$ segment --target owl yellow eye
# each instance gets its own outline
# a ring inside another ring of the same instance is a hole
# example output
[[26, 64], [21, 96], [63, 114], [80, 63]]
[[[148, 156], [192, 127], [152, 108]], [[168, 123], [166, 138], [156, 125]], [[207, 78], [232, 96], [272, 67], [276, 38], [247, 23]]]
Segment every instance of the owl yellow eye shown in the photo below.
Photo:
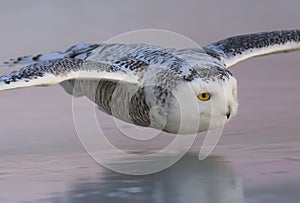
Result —
[[199, 100], [200, 99], [202, 101], [208, 101], [211, 97], [210, 93], [206, 93], [208, 92], [204, 93], [201, 93], [197, 96]]

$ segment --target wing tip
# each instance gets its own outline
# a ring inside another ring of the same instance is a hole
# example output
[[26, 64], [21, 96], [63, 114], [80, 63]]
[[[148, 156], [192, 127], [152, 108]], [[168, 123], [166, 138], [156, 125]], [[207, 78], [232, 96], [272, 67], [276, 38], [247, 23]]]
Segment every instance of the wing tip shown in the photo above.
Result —
[[238, 35], [220, 40], [206, 46], [205, 47], [206, 52], [210, 55], [216, 58], [219, 57], [218, 59], [228, 67], [229, 67], [239, 62], [252, 57], [265, 55], [282, 52], [288, 52], [298, 50], [300, 49], [300, 29], [291, 29], [289, 30], [281, 30], [266, 32], [261, 32], [250, 34]]

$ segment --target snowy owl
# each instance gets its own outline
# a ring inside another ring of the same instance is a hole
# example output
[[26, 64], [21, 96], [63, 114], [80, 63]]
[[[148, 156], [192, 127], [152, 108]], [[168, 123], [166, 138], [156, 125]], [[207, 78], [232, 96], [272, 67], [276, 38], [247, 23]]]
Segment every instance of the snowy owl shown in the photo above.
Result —
[[0, 91], [35, 86], [46, 86], [59, 84], [70, 94], [76, 97], [85, 96], [91, 100], [103, 111], [123, 121], [137, 125], [159, 129], [171, 133], [189, 134], [221, 127], [229, 121], [237, 112], [238, 107], [237, 94], [237, 81], [227, 68], [241, 61], [252, 57], [280, 52], [286, 52], [300, 49], [300, 30], [289, 30], [287, 31], [278, 31], [236, 36], [219, 41], [200, 48], [181, 49], [169, 48], [143, 44], [82, 44], [73, 46], [65, 51], [60, 51], [16, 58], [4, 63], [5, 66], [12, 66], [22, 64], [30, 64], [20, 69], [7, 74], [0, 77]]

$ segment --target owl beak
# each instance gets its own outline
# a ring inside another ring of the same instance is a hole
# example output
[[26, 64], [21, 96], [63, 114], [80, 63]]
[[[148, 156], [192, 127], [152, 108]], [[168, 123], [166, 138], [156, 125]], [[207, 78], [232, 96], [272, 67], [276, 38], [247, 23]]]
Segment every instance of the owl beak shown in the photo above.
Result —
[[228, 109], [226, 113], [226, 118], [229, 119], [231, 115], [231, 108], [232, 107], [228, 106]]
[[229, 119], [231, 115], [230, 111], [226, 113], [227, 120], [228, 119]]

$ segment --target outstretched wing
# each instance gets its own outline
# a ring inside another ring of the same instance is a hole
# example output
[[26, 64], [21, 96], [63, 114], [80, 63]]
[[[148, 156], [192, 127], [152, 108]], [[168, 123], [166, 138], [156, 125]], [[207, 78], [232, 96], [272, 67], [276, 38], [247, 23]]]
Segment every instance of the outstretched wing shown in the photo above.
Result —
[[241, 61], [252, 57], [271, 54], [281, 52], [287, 52], [300, 49], [300, 30], [291, 30], [287, 31], [282, 31], [266, 32], [247, 35], [242, 35], [228, 38], [211, 44], [204, 47], [204, 50], [209, 54], [220, 59], [225, 66], [229, 67]]
[[117, 64], [112, 64], [105, 62], [95, 62], [79, 59], [62, 58], [64, 59], [59, 59], [51, 60], [33, 64], [30, 65], [0, 77], [0, 91], [8, 90], [11, 89], [28, 87], [33, 86], [47, 86], [56, 84], [60, 83], [64, 81], [75, 79], [103, 79], [113, 81], [121, 81], [134, 84], [138, 83], [138, 79], [136, 74], [128, 68]]
[[51, 60], [66, 58], [86, 59], [92, 52], [94, 50], [100, 46], [102, 46], [99, 44], [77, 44], [79, 45], [75, 45], [64, 51], [59, 51], [51, 52], [43, 54], [30, 55], [16, 58], [17, 59], [10, 59], [10, 60], [3, 63], [2, 66], [6, 66], [11, 67], [11, 66], [29, 64], [46, 61]]

